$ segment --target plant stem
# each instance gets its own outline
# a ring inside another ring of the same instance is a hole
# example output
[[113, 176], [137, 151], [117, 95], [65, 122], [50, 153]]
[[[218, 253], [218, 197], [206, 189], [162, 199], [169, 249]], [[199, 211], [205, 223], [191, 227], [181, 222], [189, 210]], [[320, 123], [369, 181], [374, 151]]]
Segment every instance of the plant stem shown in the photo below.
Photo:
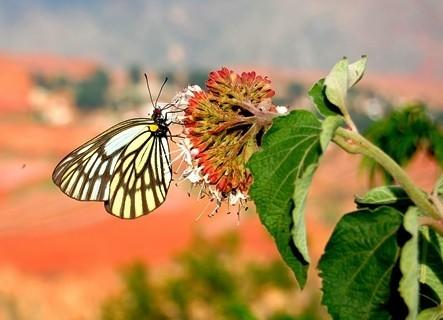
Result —
[[409, 177], [403, 169], [391, 158], [379, 148], [366, 139], [361, 135], [355, 132], [342, 128], [338, 128], [333, 141], [346, 151], [353, 153], [358, 153], [370, 157], [383, 167], [404, 189], [411, 199], [423, 213], [435, 219], [440, 220], [443, 218], [440, 214], [427, 198], [425, 193], [420, 190]]
[[441, 236], [443, 237], [443, 225], [438, 221], [429, 217], [420, 217], [419, 220], [421, 225], [425, 225], [430, 227], [435, 231]]
[[355, 124], [350, 116], [348, 112], [346, 112], [343, 116], [345, 120], [345, 121], [351, 129], [354, 132], [358, 133], [358, 130]]

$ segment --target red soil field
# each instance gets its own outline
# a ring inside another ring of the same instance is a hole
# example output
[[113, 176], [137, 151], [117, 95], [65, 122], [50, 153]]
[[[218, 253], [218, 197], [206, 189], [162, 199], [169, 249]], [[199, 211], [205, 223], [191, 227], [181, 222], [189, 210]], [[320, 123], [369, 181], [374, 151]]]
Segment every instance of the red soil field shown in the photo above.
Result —
[[[239, 226], [235, 214], [228, 215], [221, 213], [212, 218], [203, 217], [198, 221], [194, 221], [201, 212], [209, 212], [211, 208], [204, 200], [198, 201], [186, 195], [186, 191], [176, 187], [172, 187], [166, 203], [152, 214], [132, 221], [120, 220], [106, 213], [101, 203], [79, 202], [66, 197], [51, 183], [52, 170], [64, 154], [101, 130], [93, 127], [49, 127], [26, 123], [0, 126], [0, 147], [5, 156], [0, 159], [0, 216], [0, 260], [3, 265], [12, 265], [27, 271], [48, 272], [52, 271], [83, 270], [90, 268], [121, 265], [138, 258], [151, 264], [164, 263], [188, 244], [195, 230], [202, 229], [206, 234], [213, 235], [225, 229], [236, 229], [245, 239], [245, 252], [264, 257], [276, 254], [272, 242], [260, 224], [253, 210], [241, 217]], [[310, 240], [311, 246], [316, 247], [314, 257], [319, 255], [329, 233], [330, 222], [321, 222], [325, 214], [336, 220], [341, 212], [353, 209], [352, 197], [355, 192], [362, 193], [367, 187], [365, 178], [358, 173], [358, 157], [345, 154], [333, 147], [325, 155], [310, 192], [307, 210], [308, 223], [313, 235]], [[429, 189], [439, 171], [434, 163], [421, 153], [412, 163], [409, 170], [420, 185]], [[340, 188], [335, 187], [339, 180]]]
[[[241, 216], [239, 225], [235, 214], [227, 215], [221, 212], [211, 219], [204, 215], [197, 221], [199, 214], [210, 210], [206, 201], [189, 198], [185, 189], [172, 187], [165, 204], [150, 215], [131, 221], [120, 220], [106, 213], [101, 203], [81, 202], [68, 198], [52, 184], [50, 176], [57, 162], [68, 152], [102, 130], [107, 124], [82, 123], [66, 127], [52, 127], [21, 120], [13, 124], [1, 123], [0, 128], [0, 281], [0, 297], [6, 297], [25, 319], [37, 314], [43, 319], [96, 319], [99, 315], [100, 306], [103, 300], [119, 290], [121, 284], [117, 272], [121, 267], [142, 260], [154, 270], [160, 271], [173, 263], [175, 256], [184, 250], [188, 250], [193, 234], [199, 231], [210, 238], [229, 230], [239, 233], [241, 241], [242, 258], [262, 261], [279, 257], [271, 238], [261, 225], [253, 208]], [[353, 195], [363, 193], [368, 187], [364, 175], [359, 174], [359, 157], [348, 155], [333, 147], [324, 156], [308, 196], [306, 211], [309, 247], [314, 266], [322, 252], [333, 227], [343, 212], [354, 211]], [[428, 190], [438, 173], [438, 167], [423, 153], [416, 157], [408, 170], [415, 181]], [[315, 267], [311, 267], [308, 288], [318, 288], [320, 284]], [[8, 317], [8, 309], [0, 306], [0, 319]], [[296, 294], [302, 299], [307, 290]]]
[[236, 214], [226, 215], [221, 213], [210, 219], [204, 216], [198, 221], [194, 221], [203, 210], [210, 211], [210, 205], [205, 210], [206, 202], [188, 198], [186, 191], [172, 187], [166, 203], [151, 215], [130, 221], [120, 220], [106, 213], [101, 203], [80, 202], [70, 199], [57, 189], [50, 180], [53, 169], [62, 156], [101, 130], [93, 127], [48, 127], [25, 122], [20, 124], [0, 126], [0, 145], [5, 154], [0, 161], [0, 213], [1, 217], [0, 232], [0, 264], [17, 267], [25, 271], [38, 272], [52, 272], [77, 271], [121, 265], [139, 259], [151, 264], [163, 263], [185, 248], [196, 230], [202, 228], [206, 234], [214, 235], [227, 228], [236, 229], [242, 234], [248, 244], [248, 250], [264, 257], [275, 252], [271, 240], [260, 226], [256, 215], [251, 213], [241, 218], [241, 222], [238, 227]]
[[9, 57], [0, 56], [0, 70], [3, 70], [0, 74], [0, 112], [9, 111], [26, 111], [29, 107], [29, 97], [32, 83], [30, 75], [27, 69], [19, 63]]

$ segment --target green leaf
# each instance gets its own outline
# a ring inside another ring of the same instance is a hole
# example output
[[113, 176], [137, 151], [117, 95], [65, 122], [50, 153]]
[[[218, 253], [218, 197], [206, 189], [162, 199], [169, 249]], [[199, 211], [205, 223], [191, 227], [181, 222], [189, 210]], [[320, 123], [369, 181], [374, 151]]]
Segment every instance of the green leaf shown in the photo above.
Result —
[[392, 185], [390, 186], [385, 186], [377, 187], [372, 189], [362, 196], [355, 195], [355, 202], [359, 208], [362, 207], [374, 207], [384, 205], [388, 205], [393, 206], [399, 209], [406, 206], [412, 205], [413, 203], [403, 188], [399, 186]]
[[320, 261], [319, 267], [323, 281], [323, 298], [322, 303], [326, 305], [330, 314], [335, 319], [391, 319], [387, 304], [391, 296], [391, 276], [398, 259], [400, 249], [397, 243], [397, 233], [402, 224], [402, 214], [394, 208], [388, 207], [380, 207], [373, 211], [367, 210], [361, 210], [345, 215], [338, 223], [326, 247], [325, 252]]
[[296, 110], [286, 116], [276, 118], [272, 126], [264, 136], [261, 150], [253, 155], [249, 161], [248, 165], [254, 177], [254, 182], [250, 191], [250, 196], [255, 202], [260, 219], [274, 239], [283, 258], [293, 271], [300, 286], [303, 287], [307, 278], [307, 270], [309, 259], [307, 253], [304, 225], [302, 221], [302, 208], [307, 189], [314, 169], [311, 165], [317, 165], [321, 152], [319, 138], [321, 130], [321, 125], [317, 118], [310, 112], [302, 110]]
[[443, 306], [437, 306], [437, 307], [426, 309], [419, 313], [417, 320], [439, 320], [443, 319]]
[[438, 297], [439, 301], [437, 303], [443, 302], [443, 257], [442, 259], [443, 251], [443, 238], [430, 228], [421, 226], [419, 234], [419, 249], [420, 271], [420, 283], [427, 285], [432, 292], [432, 296]]
[[321, 79], [312, 86], [308, 93], [311, 98], [316, 109], [318, 113], [325, 117], [330, 116], [341, 115], [341, 111], [333, 104], [327, 100], [325, 93], [324, 79]]
[[329, 143], [332, 139], [334, 135], [337, 128], [341, 126], [344, 122], [343, 118], [340, 116], [330, 116], [323, 120], [322, 125], [322, 131], [320, 137], [320, 142], [323, 153], [326, 149]]
[[403, 225], [405, 229], [410, 235], [410, 239], [406, 242], [401, 250], [400, 263], [400, 268], [402, 275], [399, 286], [399, 291], [408, 308], [409, 312], [406, 320], [412, 320], [416, 319], [418, 313], [419, 297], [419, 285], [418, 278], [419, 280], [418, 243], [418, 209], [415, 207], [411, 207], [406, 213], [404, 217], [404, 221]]
[[294, 185], [295, 186], [294, 191], [293, 199], [294, 203], [294, 208], [292, 212], [292, 217], [294, 225], [292, 229], [292, 235], [293, 241], [305, 261], [309, 263], [310, 261], [306, 239], [306, 230], [304, 218], [304, 208], [305, 202], [309, 187], [312, 181], [313, 175], [317, 167], [317, 163], [313, 163], [306, 168], [304, 173], [302, 177], [296, 179]]
[[346, 99], [348, 87], [348, 62], [347, 58], [343, 58], [332, 68], [330, 72], [325, 79], [324, 84], [326, 88], [325, 93], [328, 100], [339, 108], [342, 114], [347, 114], [346, 105]]
[[361, 80], [365, 71], [367, 62], [367, 57], [368, 56], [364, 55], [360, 59], [353, 63], [348, 65], [348, 88], [350, 88], [356, 84], [357, 82]]

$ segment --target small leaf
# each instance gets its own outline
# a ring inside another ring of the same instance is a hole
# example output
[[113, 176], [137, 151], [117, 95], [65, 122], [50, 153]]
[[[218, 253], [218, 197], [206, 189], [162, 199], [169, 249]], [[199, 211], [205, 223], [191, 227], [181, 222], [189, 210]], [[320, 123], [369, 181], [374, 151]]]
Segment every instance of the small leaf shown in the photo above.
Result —
[[344, 122], [343, 118], [339, 116], [328, 116], [322, 123], [322, 131], [320, 137], [320, 142], [322, 149], [324, 153], [329, 143], [332, 139], [334, 135], [337, 128], [341, 126]]
[[364, 55], [360, 59], [353, 63], [348, 65], [348, 88], [350, 88], [356, 84], [357, 82], [361, 80], [365, 71], [367, 62], [367, 57], [368, 56]]
[[293, 198], [294, 204], [294, 208], [292, 212], [292, 216], [294, 225], [292, 229], [292, 233], [293, 241], [295, 245], [299, 250], [305, 261], [309, 263], [310, 261], [306, 239], [306, 231], [304, 215], [304, 208], [305, 202], [309, 187], [312, 181], [313, 175], [317, 167], [316, 163], [310, 165], [306, 168], [304, 173], [302, 177], [296, 179], [294, 184], [295, 188]]
[[398, 260], [400, 249], [397, 243], [397, 233], [402, 224], [402, 214], [394, 208], [388, 207], [380, 207], [373, 211], [367, 210], [361, 210], [345, 215], [338, 223], [326, 247], [325, 252], [320, 261], [319, 267], [323, 281], [323, 296], [322, 303], [327, 306], [329, 312], [334, 319], [391, 319], [387, 304], [391, 296], [391, 275]]
[[328, 100], [339, 108], [342, 114], [347, 114], [346, 103], [346, 99], [348, 87], [348, 62], [347, 58], [343, 58], [332, 68], [330, 72], [325, 79], [324, 84], [326, 88], [325, 93]]
[[443, 306], [437, 306], [437, 307], [426, 309], [419, 313], [417, 320], [439, 320], [443, 319]]
[[420, 283], [427, 285], [433, 292], [433, 296], [435, 296], [439, 298], [438, 304], [443, 300], [443, 262], [442, 258], [443, 252], [443, 238], [430, 228], [421, 226], [419, 234], [419, 249], [420, 271]]
[[408, 308], [409, 312], [406, 320], [412, 320], [416, 319], [418, 312], [419, 298], [419, 273], [418, 250], [418, 209], [415, 207], [411, 207], [406, 213], [404, 217], [404, 221], [403, 225], [406, 231], [410, 234], [411, 238], [406, 242], [401, 250], [400, 263], [400, 268], [402, 275], [399, 286], [399, 291]]
[[327, 100], [325, 92], [324, 79], [321, 79], [312, 86], [308, 93], [311, 98], [318, 113], [325, 117], [329, 116], [340, 115], [342, 114], [340, 110], [333, 104]]
[[[255, 202], [260, 219], [274, 239], [283, 258], [295, 274], [300, 287], [304, 287], [307, 277], [307, 269], [309, 260], [307, 255], [306, 240], [301, 239], [305, 236], [304, 224], [301, 219], [303, 201], [313, 167], [310, 165], [317, 165], [321, 152], [319, 138], [321, 130], [321, 124], [312, 113], [302, 110], [296, 110], [286, 116], [275, 118], [272, 126], [263, 137], [262, 149], [254, 154], [247, 163], [255, 179], [250, 191], [250, 196]], [[296, 206], [300, 206], [300, 211], [292, 212]], [[296, 244], [292, 235], [296, 235]]]
[[384, 205], [398, 206], [401, 207], [412, 205], [413, 203], [403, 188], [399, 186], [392, 185], [390, 186], [385, 186], [377, 187], [372, 189], [362, 196], [355, 196], [355, 202], [359, 208], [362, 207], [372, 207]]

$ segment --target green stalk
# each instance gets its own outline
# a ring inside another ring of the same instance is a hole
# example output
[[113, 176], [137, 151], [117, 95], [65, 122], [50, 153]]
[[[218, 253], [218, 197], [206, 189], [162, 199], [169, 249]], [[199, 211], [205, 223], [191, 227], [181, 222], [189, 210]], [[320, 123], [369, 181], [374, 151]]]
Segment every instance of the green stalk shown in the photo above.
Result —
[[368, 156], [374, 160], [384, 168], [404, 189], [411, 199], [423, 213], [435, 219], [440, 220], [443, 218], [441, 215], [431, 203], [426, 196], [414, 183], [400, 166], [391, 158], [379, 148], [366, 139], [361, 135], [355, 132], [342, 128], [338, 128], [333, 139], [334, 142], [346, 151], [352, 153], [356, 153]]
[[345, 121], [352, 131], [358, 133], [358, 130], [356, 126], [346, 108], [343, 108], [345, 109], [341, 111], [347, 111], [343, 113], [343, 116]]
[[443, 225], [438, 221], [430, 217], [420, 217], [419, 220], [420, 224], [431, 228], [435, 231], [441, 236], [443, 237]]

